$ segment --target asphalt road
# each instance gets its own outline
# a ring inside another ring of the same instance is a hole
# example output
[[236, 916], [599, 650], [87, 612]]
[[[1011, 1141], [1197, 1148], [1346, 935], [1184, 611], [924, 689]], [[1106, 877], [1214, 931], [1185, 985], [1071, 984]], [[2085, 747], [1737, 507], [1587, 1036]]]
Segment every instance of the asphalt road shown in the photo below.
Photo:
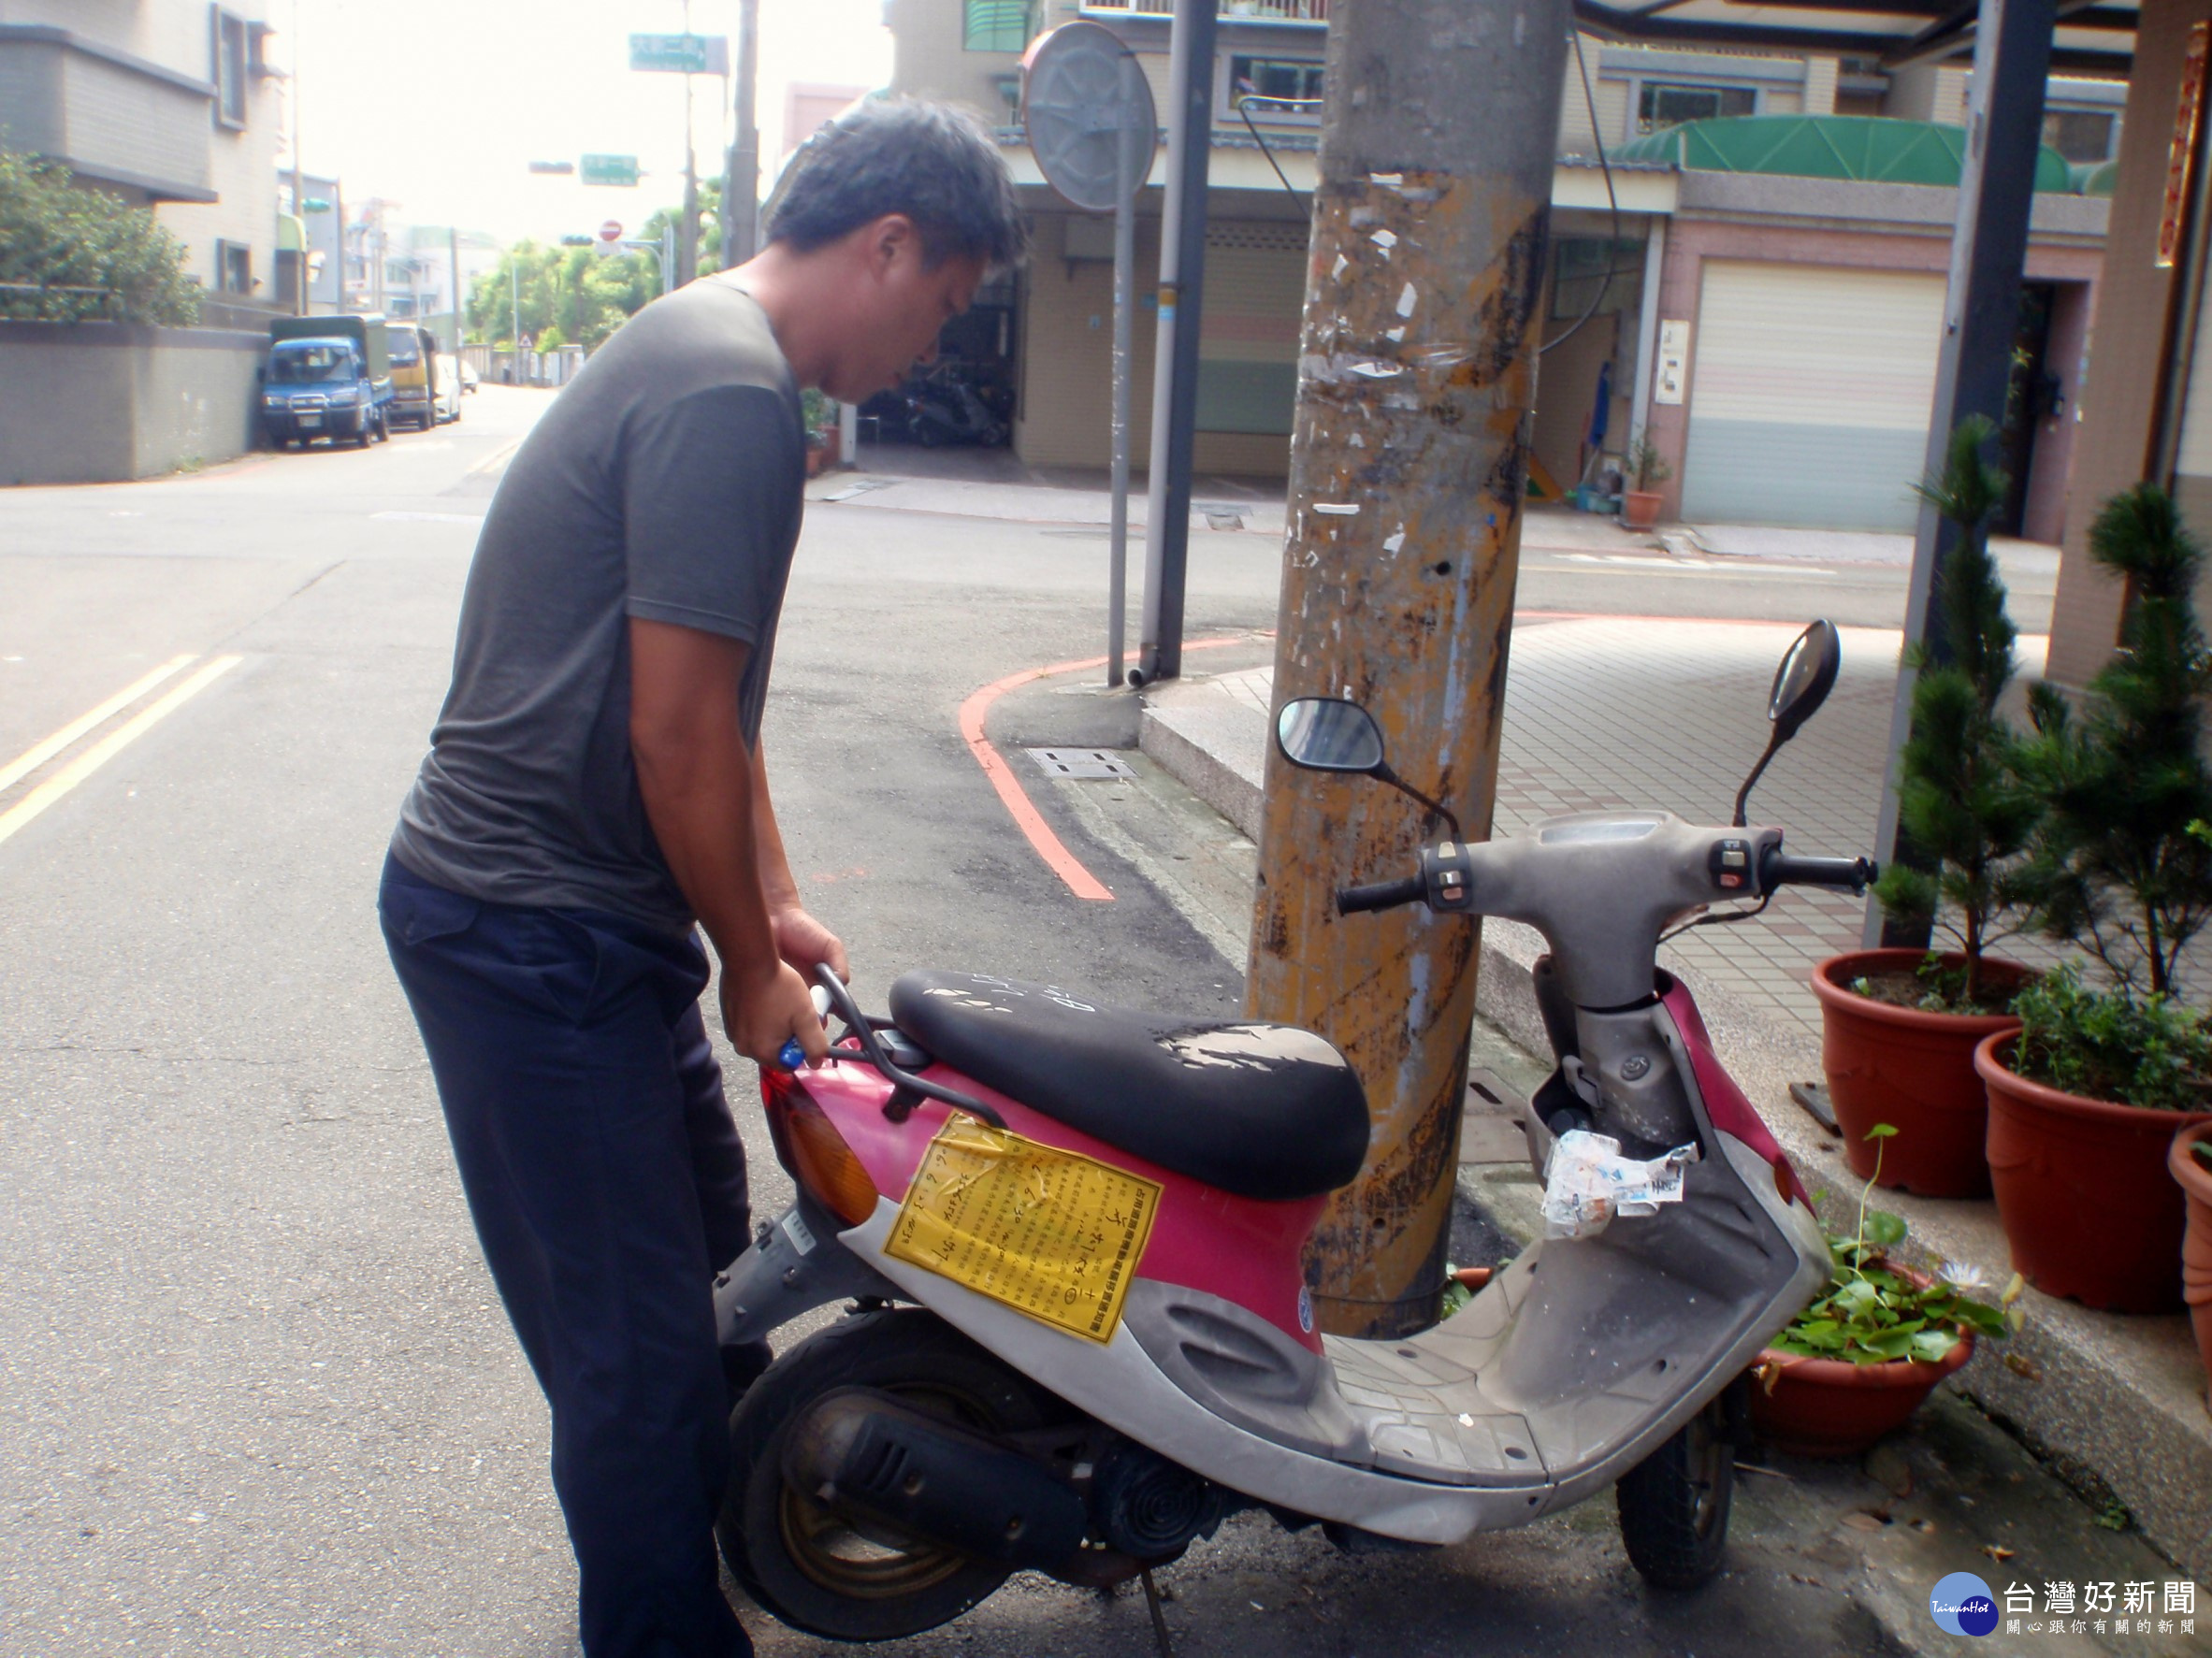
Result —
[[[465, 565], [502, 457], [544, 404], [533, 394], [486, 388], [458, 425], [370, 450], [259, 457], [197, 476], [132, 485], [0, 492], [0, 767], [152, 670], [184, 657], [163, 690], [197, 686], [27, 821], [0, 816], [0, 1650], [48, 1654], [462, 1654], [526, 1658], [573, 1651], [572, 1569], [546, 1479], [546, 1418], [477, 1259], [422, 1055], [374, 927], [373, 890], [391, 821], [443, 691]], [[1097, 653], [1101, 549], [1095, 538], [852, 505], [813, 512], [790, 590], [766, 737], [785, 834], [817, 910], [849, 940], [864, 1002], [911, 966], [971, 967], [1222, 1014], [1240, 1002], [1236, 975], [1171, 904], [1103, 844], [1081, 846], [1118, 901], [1081, 903], [1031, 854], [960, 740], [955, 710], [974, 687], [1026, 667]], [[1784, 1502], [1747, 1492], [1731, 1573], [1698, 1598], [1655, 1596], [1626, 1570], [1604, 1501], [1520, 1533], [1424, 1557], [1361, 1561], [1245, 1520], [1167, 1574], [1180, 1651], [1274, 1654], [1870, 1651], [1888, 1650], [1863, 1609], [1806, 1563], [1834, 1550]], [[914, 1653], [1141, 1653], [1152, 1650], [1141, 1603], [1022, 1582]], [[1591, 574], [1534, 572], [1525, 604], [1799, 615], [1811, 577]], [[1197, 537], [1189, 600], [1193, 634], [1273, 626], [1276, 548], [1258, 536]], [[123, 726], [122, 715], [0, 793], [5, 815]], [[765, 1653], [822, 1650], [747, 1611]], [[730, 1084], [764, 1151], [745, 1066]], [[766, 1162], [758, 1195], [773, 1206], [789, 1187]]]

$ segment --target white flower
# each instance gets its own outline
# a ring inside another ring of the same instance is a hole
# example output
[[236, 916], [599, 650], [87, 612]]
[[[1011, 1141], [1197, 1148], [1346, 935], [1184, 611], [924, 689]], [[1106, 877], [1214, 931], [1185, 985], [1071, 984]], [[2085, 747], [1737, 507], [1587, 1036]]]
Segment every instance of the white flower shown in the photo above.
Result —
[[1990, 1282], [1988, 1276], [1980, 1268], [1966, 1262], [1945, 1260], [1940, 1265], [1938, 1276], [1943, 1281], [1962, 1291], [1970, 1291], [1988, 1288]]

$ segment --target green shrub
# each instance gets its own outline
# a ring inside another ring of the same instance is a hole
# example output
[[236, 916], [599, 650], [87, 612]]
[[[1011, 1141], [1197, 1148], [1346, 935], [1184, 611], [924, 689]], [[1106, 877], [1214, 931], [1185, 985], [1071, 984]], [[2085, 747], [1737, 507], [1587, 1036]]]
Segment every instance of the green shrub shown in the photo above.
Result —
[[103, 320], [184, 326], [199, 320], [199, 287], [185, 272], [188, 254], [183, 243], [157, 223], [151, 209], [133, 207], [111, 193], [77, 186], [62, 166], [0, 149], [0, 283], [37, 288], [35, 294], [0, 289], [0, 319], [58, 322]]
[[2124, 988], [2099, 990], [2086, 987], [2073, 963], [2052, 971], [2015, 998], [2014, 1011], [2023, 1021], [2012, 1066], [2020, 1076], [2083, 1097], [2149, 1108], [2186, 1111], [2205, 1109], [2212, 1095], [2212, 1031], [2202, 1016], [2161, 993], [2137, 998]]

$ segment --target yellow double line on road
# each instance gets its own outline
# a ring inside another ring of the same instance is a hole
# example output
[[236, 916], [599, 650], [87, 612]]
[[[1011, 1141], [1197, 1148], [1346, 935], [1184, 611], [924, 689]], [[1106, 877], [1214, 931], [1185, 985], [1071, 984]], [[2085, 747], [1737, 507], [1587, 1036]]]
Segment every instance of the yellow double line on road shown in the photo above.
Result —
[[[5, 842], [82, 783], [148, 730], [237, 666], [243, 658], [232, 654], [209, 660], [189, 676], [31, 789], [22, 800], [0, 815], [0, 843]], [[172, 658], [0, 767], [0, 794], [33, 773], [201, 658], [189, 653]]]

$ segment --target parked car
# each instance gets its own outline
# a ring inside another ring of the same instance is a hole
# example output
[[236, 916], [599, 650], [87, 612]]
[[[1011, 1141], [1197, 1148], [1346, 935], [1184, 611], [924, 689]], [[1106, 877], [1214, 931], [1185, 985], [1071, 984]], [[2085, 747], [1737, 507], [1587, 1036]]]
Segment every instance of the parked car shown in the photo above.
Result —
[[282, 317], [272, 321], [270, 352], [263, 368], [262, 424], [270, 441], [278, 447], [303, 446], [318, 439], [349, 440], [365, 448], [376, 438], [388, 438], [392, 388], [386, 324], [382, 315]]
[[441, 424], [456, 422], [460, 419], [463, 384], [460, 361], [449, 353], [435, 353], [433, 360], [433, 403], [436, 421]]
[[477, 391], [480, 383], [480, 376], [472, 365], [465, 358], [460, 361], [459, 375], [459, 384], [462, 394], [472, 394]]

